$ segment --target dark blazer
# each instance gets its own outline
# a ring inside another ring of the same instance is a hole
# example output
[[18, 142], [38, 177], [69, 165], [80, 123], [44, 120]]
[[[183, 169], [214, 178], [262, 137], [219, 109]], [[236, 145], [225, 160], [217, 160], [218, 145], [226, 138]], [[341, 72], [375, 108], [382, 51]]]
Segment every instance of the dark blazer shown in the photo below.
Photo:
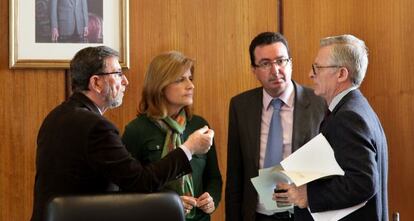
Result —
[[[126, 125], [122, 139], [127, 149], [131, 152], [132, 156], [139, 160], [144, 164], [160, 161], [166, 134], [155, 122], [145, 115], [142, 114]], [[192, 169], [191, 175], [193, 180], [195, 197], [198, 197], [205, 192], [208, 192], [214, 200], [216, 209], [221, 198], [222, 188], [222, 179], [218, 165], [215, 145], [214, 142], [207, 154], [194, 154], [190, 162]], [[182, 140], [185, 142], [190, 134], [208, 124], [201, 116], [194, 115], [191, 119], [187, 121], [186, 127], [182, 135]], [[210, 215], [197, 208], [195, 216], [189, 220], [205, 221], [210, 220]]]
[[52, 197], [60, 195], [70, 195], [104, 193], [109, 191], [112, 182], [116, 184], [125, 190], [136, 192], [151, 192], [159, 190], [169, 181], [178, 178], [191, 171], [191, 166], [183, 150], [178, 148], [162, 160], [156, 163], [145, 166], [131, 156], [122, 143], [118, 131], [114, 125], [102, 116], [92, 101], [82, 93], [75, 93], [68, 100], [57, 107], [46, 117], [39, 131], [37, 142], [36, 173], [34, 192], [34, 206], [32, 220], [39, 221], [44, 219], [45, 206]]
[[[226, 212], [226, 220], [231, 221], [236, 221], [240, 220], [251, 221], [255, 220], [256, 209], [258, 201], [257, 193], [252, 184], [250, 179], [254, 177], [258, 176], [259, 164], [260, 140], [263, 88], [259, 88], [253, 89], [233, 97], [230, 102], [229, 118], [228, 137], [227, 172], [227, 177], [225, 198]], [[324, 114], [325, 103], [322, 98], [315, 95], [312, 90], [301, 86], [294, 82], [295, 93], [293, 130], [292, 139], [292, 151], [296, 150], [312, 138], [318, 134], [320, 122], [323, 118]]]
[[[387, 170], [388, 166], [387, 153], [387, 145], [385, 135], [379, 119], [365, 98], [359, 90], [353, 90], [346, 95], [337, 105], [321, 127], [321, 131], [332, 147], [334, 151], [335, 157], [341, 167], [345, 172], [345, 176], [334, 176], [330, 178], [313, 181], [307, 185], [308, 203], [312, 212], [318, 212], [330, 210], [335, 210], [353, 206], [368, 200], [366, 205], [340, 220], [354, 221], [365, 220], [375, 221], [374, 220], [388, 221], [387, 190]], [[313, 220], [310, 215], [307, 209], [295, 209], [295, 220]]]

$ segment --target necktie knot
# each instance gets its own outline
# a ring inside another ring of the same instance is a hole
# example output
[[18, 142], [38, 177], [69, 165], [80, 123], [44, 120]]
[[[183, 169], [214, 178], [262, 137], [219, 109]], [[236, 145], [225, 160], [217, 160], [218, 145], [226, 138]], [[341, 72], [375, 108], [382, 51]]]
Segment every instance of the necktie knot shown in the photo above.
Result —
[[331, 113], [331, 112], [328, 108], [325, 113], [324, 120], [323, 118], [324, 121], [328, 118]]
[[280, 98], [274, 98], [276, 99], [272, 99], [271, 104], [273, 107], [274, 111], [280, 111], [281, 107], [283, 103], [282, 100], [278, 99]]
[[325, 116], [328, 117], [331, 113], [330, 109], [328, 107], [325, 112]]

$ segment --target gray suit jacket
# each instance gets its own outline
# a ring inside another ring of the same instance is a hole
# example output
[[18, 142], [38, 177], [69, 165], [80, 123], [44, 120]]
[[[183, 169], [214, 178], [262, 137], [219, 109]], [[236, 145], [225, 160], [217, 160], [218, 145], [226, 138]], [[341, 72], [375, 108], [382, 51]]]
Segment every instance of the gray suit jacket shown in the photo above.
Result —
[[59, 35], [64, 36], [71, 36], [76, 30], [79, 35], [82, 35], [86, 26], [87, 28], [88, 22], [88, 15], [87, 0], [50, 0], [50, 14], [51, 28], [58, 28]]
[[[350, 207], [358, 204], [367, 201], [366, 205], [342, 219], [351, 221], [368, 220], [373, 221], [377, 220], [388, 221], [387, 177], [388, 163], [387, 144], [384, 132], [380, 122], [377, 116], [365, 98], [358, 89], [348, 93], [338, 104], [326, 120], [321, 128], [321, 131], [327, 139], [334, 151], [336, 159], [341, 167], [345, 172], [345, 176], [334, 176], [330, 178], [317, 180], [307, 184], [308, 203], [312, 212], [317, 212], [340, 209]], [[313, 220], [310, 215], [307, 209], [295, 209], [295, 220]]]
[[[263, 88], [260, 87], [247, 91], [232, 98], [230, 102], [229, 118], [228, 137], [227, 172], [226, 191], [225, 195], [226, 215], [226, 220], [231, 221], [236, 221], [241, 220], [250, 221], [255, 220], [256, 208], [258, 201], [257, 193], [249, 179], [258, 175], [259, 165], [260, 140]], [[292, 151], [296, 150], [312, 138], [318, 134], [320, 122], [322, 121], [324, 115], [325, 103], [322, 98], [315, 95], [312, 90], [301, 86], [293, 82], [295, 90], [295, 100], [292, 142]]]

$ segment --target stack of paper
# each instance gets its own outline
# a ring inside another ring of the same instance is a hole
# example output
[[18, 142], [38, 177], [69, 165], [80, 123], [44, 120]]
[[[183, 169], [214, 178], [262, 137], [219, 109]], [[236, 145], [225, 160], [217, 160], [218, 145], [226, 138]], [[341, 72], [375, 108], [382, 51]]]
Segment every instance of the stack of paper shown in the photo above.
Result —
[[[285, 159], [278, 165], [274, 167], [259, 170], [259, 176], [251, 179], [252, 182], [258, 193], [260, 202], [264, 204], [265, 208], [269, 210], [281, 210], [272, 199], [274, 189], [279, 182], [289, 183], [293, 183], [297, 186], [300, 186], [314, 180], [329, 176], [338, 175], [344, 176], [344, 172], [336, 161], [333, 150], [329, 143], [323, 135], [319, 134]], [[366, 201], [362, 203], [348, 208], [316, 213], [310, 213], [315, 221], [331, 221], [340, 219], [365, 205]], [[283, 210], [287, 210], [285, 206]]]

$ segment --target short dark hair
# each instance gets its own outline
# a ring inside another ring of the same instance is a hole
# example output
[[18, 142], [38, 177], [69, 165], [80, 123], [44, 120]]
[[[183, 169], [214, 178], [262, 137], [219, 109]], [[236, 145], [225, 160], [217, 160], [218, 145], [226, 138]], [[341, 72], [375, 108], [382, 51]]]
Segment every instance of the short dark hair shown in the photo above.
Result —
[[251, 66], [256, 67], [254, 52], [254, 51], [257, 46], [268, 45], [279, 42], [283, 43], [287, 49], [289, 58], [291, 57], [290, 52], [287, 41], [283, 35], [279, 33], [275, 32], [263, 32], [256, 36], [251, 42], [249, 47], [249, 51], [251, 63]]
[[115, 50], [106, 46], [98, 46], [96, 47], [87, 47], [78, 51], [71, 61], [70, 64], [70, 70], [72, 89], [74, 92], [85, 91], [89, 90], [88, 88], [90, 76], [104, 71], [106, 63], [105, 64], [106, 58], [113, 57], [119, 57], [119, 53]]

